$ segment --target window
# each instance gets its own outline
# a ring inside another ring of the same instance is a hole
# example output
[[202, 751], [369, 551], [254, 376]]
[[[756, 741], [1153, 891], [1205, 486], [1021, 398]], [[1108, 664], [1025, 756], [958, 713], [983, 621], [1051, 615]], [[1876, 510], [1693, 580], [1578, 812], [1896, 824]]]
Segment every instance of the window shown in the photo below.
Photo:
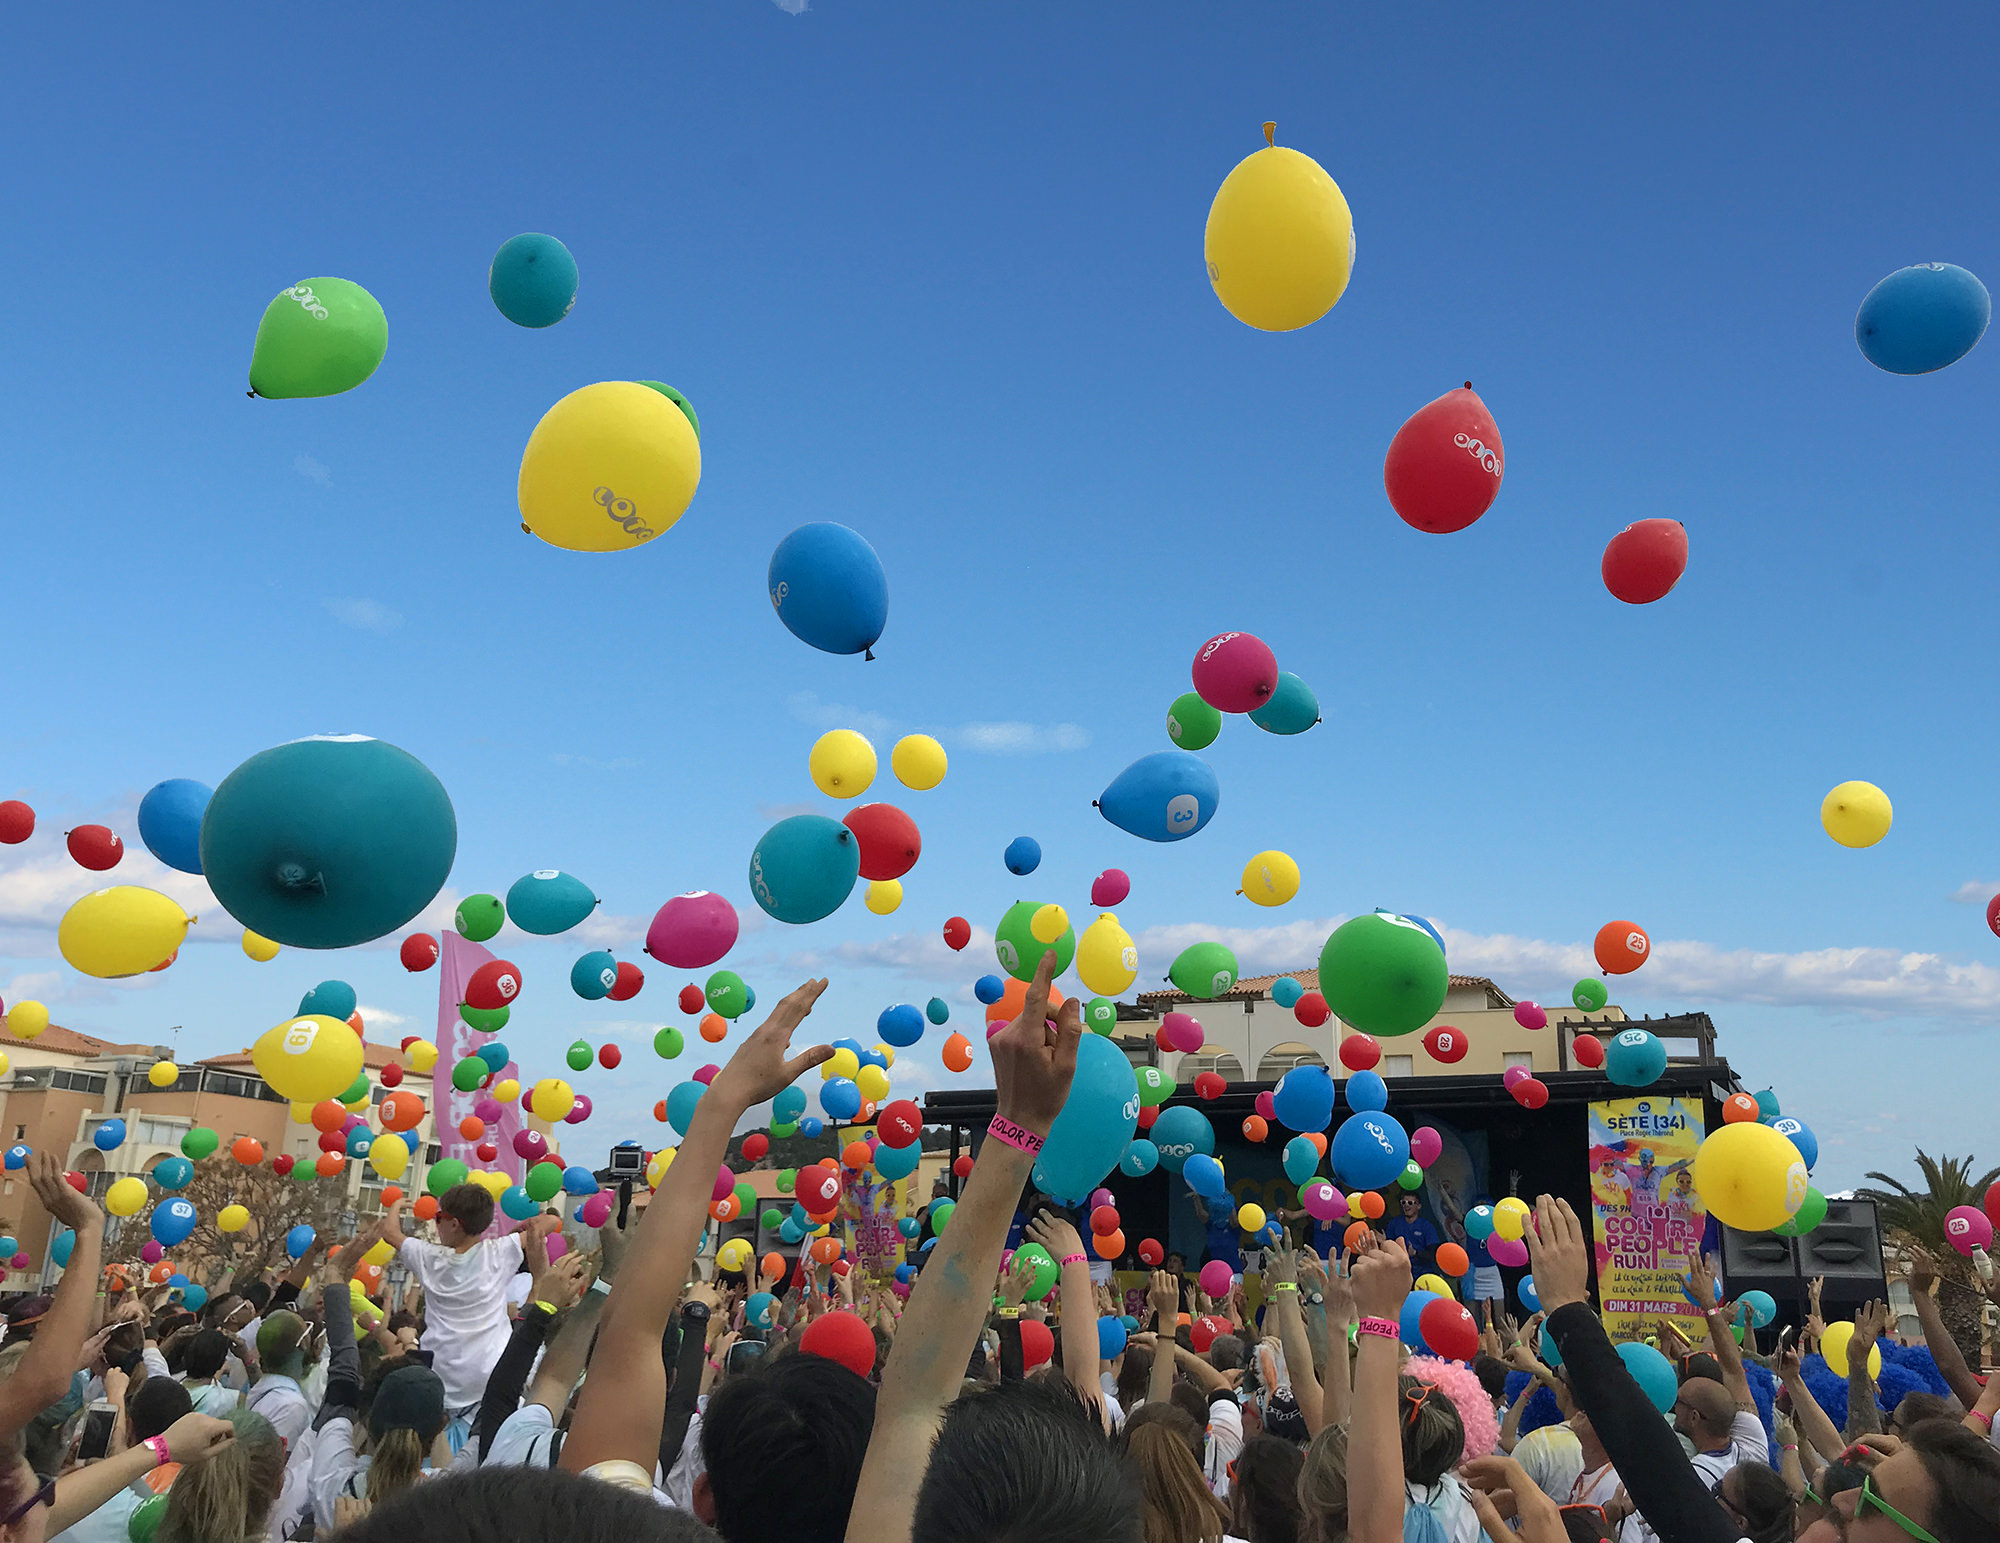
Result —
[[1385, 1055], [1382, 1061], [1380, 1071], [1384, 1077], [1408, 1077], [1414, 1074], [1413, 1055]]
[[426, 1146], [424, 1160], [427, 1165], [436, 1163], [442, 1158], [441, 1145], [437, 1143], [431, 1143]]
[[139, 1116], [130, 1121], [130, 1137], [143, 1144], [177, 1145], [182, 1137], [192, 1126], [189, 1119], [175, 1119], [145, 1116]]
[[1226, 1053], [1187, 1056], [1182, 1059], [1177, 1070], [1177, 1082], [1191, 1085], [1194, 1078], [1201, 1073], [1213, 1071], [1229, 1082], [1240, 1082], [1246, 1080], [1240, 1062], [1232, 1054]]
[[1274, 1080], [1295, 1066], [1305, 1064], [1325, 1066], [1326, 1062], [1318, 1052], [1305, 1045], [1297, 1043], [1284, 1043], [1271, 1048], [1258, 1063], [1258, 1080]]
[[1533, 1065], [1533, 1052], [1505, 1052], [1504, 1057], [1504, 1064], [1507, 1069], [1518, 1067], [1532, 1069]]
[[205, 1070], [202, 1075], [202, 1087], [206, 1090], [234, 1097], [284, 1103], [288, 1101], [262, 1080], [214, 1070]]
[[26, 1139], [26, 1129], [25, 1124], [16, 1124], [14, 1132], [14, 1140], [18, 1142]]

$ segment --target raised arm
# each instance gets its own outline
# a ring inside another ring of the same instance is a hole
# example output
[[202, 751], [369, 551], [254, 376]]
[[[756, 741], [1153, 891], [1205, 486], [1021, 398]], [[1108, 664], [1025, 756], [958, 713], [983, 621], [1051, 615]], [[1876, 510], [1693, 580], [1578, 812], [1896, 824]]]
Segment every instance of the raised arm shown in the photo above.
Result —
[[1323, 1424], [1321, 1388], [1315, 1373], [1297, 1282], [1298, 1256], [1284, 1241], [1266, 1253], [1264, 1283], [1274, 1305], [1279, 1338], [1295, 1400], [1309, 1435], [1317, 1435]]
[[1399, 1342], [1392, 1332], [1370, 1332], [1376, 1323], [1396, 1324], [1413, 1282], [1408, 1255], [1402, 1244], [1369, 1231], [1354, 1250], [1352, 1285], [1362, 1324], [1356, 1365], [1347, 1467], [1351, 1543], [1402, 1543], [1404, 1509], [1407, 1496], [1402, 1455], [1399, 1386]]
[[1046, 1209], [1028, 1223], [1026, 1234], [1060, 1263], [1061, 1334], [1065, 1375], [1082, 1400], [1109, 1426], [1098, 1376], [1100, 1361], [1095, 1292], [1081, 1239], [1075, 1227]]
[[1180, 1299], [1179, 1284], [1175, 1276], [1164, 1270], [1155, 1270], [1151, 1277], [1150, 1300], [1154, 1315], [1155, 1331], [1154, 1359], [1149, 1374], [1147, 1403], [1170, 1402], [1176, 1374], [1177, 1349], [1176, 1334]]
[[1777, 1369], [1783, 1385], [1789, 1394], [1796, 1430], [1824, 1461], [1834, 1461], [1840, 1457], [1846, 1446], [1833, 1422], [1814, 1397], [1803, 1378], [1801, 1352], [1797, 1345], [1781, 1345], [1776, 1360]]
[[66, 1182], [60, 1162], [51, 1152], [37, 1151], [27, 1159], [27, 1175], [35, 1196], [56, 1223], [72, 1228], [77, 1236], [51, 1305], [13, 1374], [0, 1383], [0, 1441], [11, 1441], [39, 1412], [61, 1399], [69, 1390], [90, 1325], [100, 1273], [103, 1215], [96, 1205]]
[[1883, 1429], [1875, 1382], [1868, 1365], [1876, 1341], [1891, 1321], [1887, 1304], [1879, 1300], [1866, 1303], [1854, 1316], [1854, 1331], [1847, 1348], [1848, 1372], [1848, 1402], [1845, 1434], [1850, 1443], [1865, 1434], [1876, 1433]]
[[1716, 1265], [1712, 1259], [1694, 1258], [1685, 1281], [1688, 1290], [1703, 1314], [1711, 1349], [1720, 1367], [1724, 1387], [1732, 1394], [1739, 1411], [1759, 1415], [1742, 1358], [1731, 1328], [1735, 1304], [1721, 1304], [1717, 1302]]
[[1940, 1278], [1934, 1259], [1925, 1250], [1912, 1244], [1909, 1250], [1911, 1261], [1909, 1285], [1925, 1343], [1950, 1390], [1967, 1410], [1976, 1406], [1983, 1389], [1943, 1321], [1940, 1308], [1931, 1291]]

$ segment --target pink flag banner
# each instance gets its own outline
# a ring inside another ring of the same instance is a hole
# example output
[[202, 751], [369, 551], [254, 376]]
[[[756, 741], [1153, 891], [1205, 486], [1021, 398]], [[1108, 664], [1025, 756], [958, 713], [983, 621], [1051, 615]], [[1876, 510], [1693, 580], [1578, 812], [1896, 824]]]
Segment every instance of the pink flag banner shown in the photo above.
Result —
[[[433, 1075], [434, 1116], [442, 1157], [463, 1160], [469, 1168], [485, 1168], [508, 1175], [511, 1183], [519, 1185], [525, 1177], [525, 1161], [514, 1150], [513, 1137], [525, 1127], [519, 1099], [500, 1105], [499, 1120], [487, 1122], [483, 1139], [497, 1144], [499, 1154], [491, 1165], [480, 1162], [474, 1148], [479, 1144], [460, 1135], [460, 1122], [476, 1112], [475, 1106], [488, 1095], [483, 1091], [461, 1092], [451, 1081], [451, 1068], [497, 1036], [472, 1029], [457, 1013], [471, 974], [496, 957], [486, 949], [446, 928], [442, 933], [437, 1043], [440, 1053]], [[519, 1078], [519, 1070], [511, 1059], [495, 1079]], [[495, 1224], [500, 1231], [511, 1231], [513, 1227], [496, 1209]]]

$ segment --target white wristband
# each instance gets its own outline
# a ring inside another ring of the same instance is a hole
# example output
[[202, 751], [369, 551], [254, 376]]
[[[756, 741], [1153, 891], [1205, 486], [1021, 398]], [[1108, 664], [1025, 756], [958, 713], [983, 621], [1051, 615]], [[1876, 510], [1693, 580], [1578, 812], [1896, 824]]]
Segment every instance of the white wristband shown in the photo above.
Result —
[[612, 1289], [612, 1283], [604, 1278], [600, 1278], [593, 1281], [589, 1289], [592, 1292], [609, 1296]]

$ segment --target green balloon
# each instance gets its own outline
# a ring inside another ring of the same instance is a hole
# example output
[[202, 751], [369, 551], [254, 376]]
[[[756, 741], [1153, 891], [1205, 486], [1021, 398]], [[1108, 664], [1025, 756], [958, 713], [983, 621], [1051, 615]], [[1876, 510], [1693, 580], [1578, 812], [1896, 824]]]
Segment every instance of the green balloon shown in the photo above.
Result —
[[671, 386], [657, 380], [642, 380], [637, 383], [655, 390], [671, 399], [687, 418], [696, 435], [698, 443], [700, 439], [700, 424], [695, 410], [683, 394]]
[[182, 1154], [193, 1161], [200, 1161], [213, 1153], [219, 1145], [219, 1135], [215, 1130], [205, 1127], [194, 1127], [184, 1134], [181, 1143]]
[[653, 1042], [653, 1048], [662, 1059], [673, 1060], [681, 1054], [684, 1048], [684, 1037], [682, 1031], [675, 1027], [667, 1026], [658, 1031]]
[[505, 1027], [510, 1013], [510, 1007], [504, 1005], [494, 1009], [480, 1009], [461, 1004], [458, 1010], [459, 1017], [471, 1028], [478, 1032], [493, 1033]]
[[578, 1039], [569, 1046], [566, 1052], [566, 1062], [572, 1070], [583, 1071], [589, 1068], [594, 1058], [593, 1048], [586, 1040]]
[[1178, 955], [1169, 970], [1169, 979], [1191, 997], [1210, 999], [1224, 995], [1233, 989], [1238, 977], [1238, 962], [1233, 952], [1221, 942], [1208, 941], [1191, 945]]
[[737, 1019], [748, 1009], [748, 988], [740, 976], [732, 970], [723, 969], [715, 972], [708, 978], [705, 989], [705, 998], [710, 1009], [726, 1019]]
[[543, 1162], [537, 1164], [529, 1170], [523, 1186], [530, 1198], [538, 1202], [547, 1202], [561, 1189], [562, 1167], [557, 1163]]
[[351, 1104], [368, 1101], [372, 1095], [369, 1080], [364, 1069], [340, 1096], [338, 1101], [344, 1104]]
[[1397, 1179], [1399, 1186], [1406, 1191], [1414, 1191], [1420, 1189], [1424, 1182], [1424, 1169], [1411, 1159]]
[[1218, 737], [1222, 723], [1222, 713], [1203, 699], [1196, 693], [1191, 691], [1180, 695], [1170, 706], [1167, 721], [1168, 735], [1181, 750], [1198, 751], [1210, 745]]
[[1148, 1107], [1155, 1106], [1172, 1097], [1177, 1090], [1176, 1080], [1159, 1067], [1140, 1066], [1134, 1068], [1141, 1104]]
[[1097, 997], [1090, 1000], [1083, 1008], [1082, 1015], [1085, 1026], [1097, 1034], [1108, 1036], [1112, 1033], [1117, 1021], [1116, 1003], [1111, 999], [1104, 997]]
[[295, 1164], [291, 1175], [295, 1181], [302, 1183], [309, 1184], [319, 1177], [315, 1161], [301, 1160]]
[[798, 1133], [799, 1126], [797, 1122], [775, 1122], [768, 1127], [768, 1134], [774, 1139], [778, 1140], [787, 1139]]
[[1045, 902], [1021, 901], [1009, 907], [995, 930], [995, 950], [1000, 963], [1016, 980], [1031, 981], [1044, 954], [1053, 949], [1057, 960], [1056, 975], [1060, 975], [1069, 969], [1074, 956], [1076, 940], [1073, 926], [1068, 926], [1054, 944], [1042, 943], [1034, 938], [1031, 928], [1032, 919]]
[[1574, 984], [1571, 994], [1573, 1005], [1586, 1012], [1595, 1012], [1604, 1008], [1608, 1000], [1608, 992], [1605, 982], [1594, 977], [1584, 977]]
[[153, 1543], [166, 1511], [169, 1497], [165, 1493], [151, 1496], [135, 1508], [129, 1516], [127, 1528], [129, 1543]]
[[928, 1211], [929, 1222], [934, 1236], [941, 1237], [956, 1208], [956, 1202], [947, 1199], [933, 1202]]
[[1414, 923], [1383, 912], [1351, 918], [1334, 931], [1322, 949], [1319, 965], [1319, 987], [1332, 1012], [1352, 1027], [1378, 1037], [1395, 1037], [1415, 1032], [1439, 1012], [1448, 988], [1448, 973], [1444, 955], [1428, 932]]
[[489, 893], [481, 893], [466, 897], [459, 903], [455, 915], [455, 930], [468, 941], [483, 942], [495, 935], [505, 920], [504, 904], [498, 897]]
[[767, 1207], [759, 1214], [759, 1226], [767, 1232], [775, 1232], [782, 1226], [784, 1219], [784, 1213], [776, 1207]]
[[445, 1158], [431, 1165], [425, 1181], [427, 1191], [434, 1197], [440, 1197], [455, 1185], [466, 1182], [470, 1171], [466, 1163], [456, 1158]]
[[1030, 1242], [1017, 1249], [1013, 1257], [1016, 1264], [1025, 1259], [1032, 1265], [1033, 1274], [1025, 1294], [1026, 1300], [1040, 1300], [1053, 1289], [1060, 1274], [1060, 1266], [1042, 1245]]
[[794, 1193], [797, 1175], [797, 1168], [787, 1168], [780, 1171], [777, 1177], [777, 1188], [782, 1193]]
[[1804, 1236], [1815, 1230], [1825, 1219], [1828, 1208], [1826, 1197], [1815, 1187], [1808, 1184], [1805, 1197], [1798, 1210], [1790, 1219], [1772, 1230], [1780, 1236]]
[[490, 1073], [491, 1069], [484, 1060], [476, 1056], [470, 1056], [462, 1059], [453, 1066], [451, 1074], [452, 1087], [461, 1092], [471, 1092], [476, 1090]]
[[257, 331], [249, 377], [252, 394], [267, 398], [323, 397], [348, 391], [368, 380], [386, 353], [387, 325], [382, 307], [368, 291], [346, 279], [322, 277], [305, 280], [280, 292], [267, 307]]
[[749, 1181], [743, 1180], [734, 1186], [733, 1193], [742, 1205], [743, 1210], [746, 1214], [756, 1201], [755, 1189]]

